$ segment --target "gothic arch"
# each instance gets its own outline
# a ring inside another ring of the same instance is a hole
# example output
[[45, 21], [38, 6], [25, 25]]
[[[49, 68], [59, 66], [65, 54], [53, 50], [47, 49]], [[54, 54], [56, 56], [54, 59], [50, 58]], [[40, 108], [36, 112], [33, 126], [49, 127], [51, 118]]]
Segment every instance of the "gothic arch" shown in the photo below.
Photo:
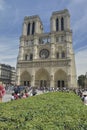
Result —
[[56, 22], [56, 31], [59, 31], [59, 19], [57, 17]]
[[61, 29], [63, 32], [64, 28], [64, 18], [62, 16], [61, 21]]
[[32, 25], [32, 36], [35, 32], [35, 22], [33, 22]]
[[46, 89], [50, 84], [50, 76], [47, 70], [42, 68], [38, 70], [35, 75], [35, 86], [36, 86], [42, 89], [45, 87]]
[[31, 74], [30, 76], [29, 72], [25, 71], [23, 72], [22, 73], [20, 77], [20, 81], [21, 85], [29, 85], [29, 84], [31, 81]]
[[58, 87], [59, 82], [60, 83], [59, 87], [65, 87], [67, 84], [67, 75], [65, 71], [61, 69], [60, 69], [56, 71], [54, 75], [55, 85], [56, 86]]
[[30, 35], [30, 23], [28, 23], [27, 31], [27, 35]]
[[54, 75], [54, 79], [56, 80], [61, 79], [66, 79], [67, 74], [66, 73], [64, 70], [60, 69], [56, 71]]
[[35, 77], [36, 80], [40, 79], [44, 80], [42, 79], [46, 79], [49, 80], [50, 78], [50, 76], [47, 70], [42, 68], [40, 69], [36, 72]]
[[64, 57], [65, 59], [65, 51], [62, 51], [62, 55], [61, 53], [63, 59]]

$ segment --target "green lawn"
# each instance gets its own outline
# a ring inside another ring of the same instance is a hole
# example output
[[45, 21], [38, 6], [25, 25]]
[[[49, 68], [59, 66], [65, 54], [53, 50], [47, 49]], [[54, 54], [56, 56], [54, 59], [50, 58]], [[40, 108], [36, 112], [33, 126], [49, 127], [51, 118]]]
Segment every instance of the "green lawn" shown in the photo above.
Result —
[[68, 92], [51, 92], [45, 94], [27, 98], [28, 99], [21, 99], [6, 103], [0, 103], [0, 130], [87, 130], [87, 105], [86, 107], [78, 96], [71, 92], [67, 93]]

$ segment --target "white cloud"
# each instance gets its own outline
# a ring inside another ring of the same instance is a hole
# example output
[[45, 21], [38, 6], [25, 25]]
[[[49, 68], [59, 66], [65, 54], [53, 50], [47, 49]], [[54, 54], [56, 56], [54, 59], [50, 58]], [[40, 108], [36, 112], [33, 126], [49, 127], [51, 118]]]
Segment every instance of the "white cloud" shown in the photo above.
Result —
[[17, 58], [18, 54], [18, 40], [12, 37], [8, 38], [10, 37], [2, 37], [4, 38], [0, 37], [0, 63], [2, 63], [10, 65], [16, 67]]
[[4, 10], [5, 8], [5, 1], [4, 0], [0, 0], [0, 11]]
[[3, 53], [2, 56], [0, 53], [0, 63], [5, 64], [6, 64], [16, 67], [17, 59], [17, 53], [13, 54], [12, 53], [8, 54], [7, 55]]

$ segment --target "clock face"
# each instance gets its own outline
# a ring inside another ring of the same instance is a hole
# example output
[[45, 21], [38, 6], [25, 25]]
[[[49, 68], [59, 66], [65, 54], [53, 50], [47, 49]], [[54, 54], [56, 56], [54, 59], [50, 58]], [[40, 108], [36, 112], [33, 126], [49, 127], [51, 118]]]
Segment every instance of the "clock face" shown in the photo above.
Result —
[[39, 54], [41, 58], [44, 58], [42, 59], [47, 58], [49, 57], [49, 51], [46, 49], [42, 49]]

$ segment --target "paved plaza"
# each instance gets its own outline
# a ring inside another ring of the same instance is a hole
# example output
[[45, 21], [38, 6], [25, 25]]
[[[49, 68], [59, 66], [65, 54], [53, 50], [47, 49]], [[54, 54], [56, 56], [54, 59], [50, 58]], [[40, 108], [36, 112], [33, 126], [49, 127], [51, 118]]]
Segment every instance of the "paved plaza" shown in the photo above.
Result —
[[[10, 93], [6, 93], [3, 97], [2, 102], [7, 102], [11, 101], [11, 95], [12, 97], [11, 93], [12, 95], [11, 91]], [[35, 95], [43, 94], [43, 91], [41, 91], [37, 90], [37, 94]], [[33, 92], [30, 91], [28, 92], [29, 96], [33, 96], [30, 94]]]
[[6, 102], [11, 101], [11, 94], [5, 94], [2, 100], [2, 102]]

